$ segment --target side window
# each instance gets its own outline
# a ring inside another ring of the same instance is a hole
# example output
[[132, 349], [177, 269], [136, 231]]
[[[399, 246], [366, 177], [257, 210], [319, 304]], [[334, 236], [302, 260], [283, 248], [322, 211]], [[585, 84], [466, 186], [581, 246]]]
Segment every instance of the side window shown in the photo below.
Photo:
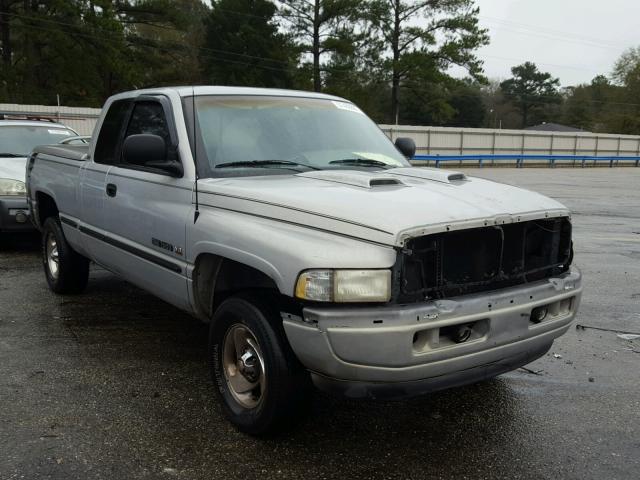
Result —
[[124, 99], [113, 102], [109, 108], [102, 125], [98, 137], [94, 154], [94, 162], [111, 165], [116, 164], [119, 151], [119, 138], [132, 101], [128, 99]]
[[171, 142], [167, 123], [163, 109], [160, 103], [151, 101], [143, 101], [135, 104], [126, 133], [125, 138], [131, 135], [140, 134], [152, 134], [160, 136], [165, 140], [165, 144], [169, 146]]

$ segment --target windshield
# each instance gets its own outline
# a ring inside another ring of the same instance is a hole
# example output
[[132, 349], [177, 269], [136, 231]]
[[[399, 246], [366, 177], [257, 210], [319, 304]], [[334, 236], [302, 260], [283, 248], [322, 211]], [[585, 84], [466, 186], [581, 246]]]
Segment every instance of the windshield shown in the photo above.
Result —
[[58, 128], [50, 126], [8, 125], [2, 125], [0, 128], [0, 157], [10, 157], [14, 156], [27, 157], [35, 146], [39, 145], [56, 144], [65, 139], [77, 135], [72, 130], [64, 128]]
[[[319, 99], [273, 96], [198, 96], [195, 101], [197, 158], [201, 177], [262, 175], [325, 169], [380, 169], [410, 166], [391, 142], [367, 116], [351, 103]], [[188, 98], [184, 103], [186, 110], [190, 110], [192, 99]]]

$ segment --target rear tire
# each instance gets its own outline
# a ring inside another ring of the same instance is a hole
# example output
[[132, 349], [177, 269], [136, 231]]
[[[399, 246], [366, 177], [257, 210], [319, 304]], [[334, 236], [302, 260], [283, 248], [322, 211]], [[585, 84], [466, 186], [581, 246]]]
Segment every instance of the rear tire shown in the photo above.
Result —
[[239, 430], [254, 435], [264, 435], [276, 432], [294, 424], [307, 405], [310, 389], [309, 376], [293, 353], [286, 339], [279, 312], [270, 305], [268, 301], [256, 295], [237, 295], [226, 300], [218, 307], [213, 316], [210, 328], [209, 345], [209, 357], [211, 372], [218, 396], [226, 416]]
[[54, 292], [60, 294], [75, 294], [83, 292], [88, 282], [89, 272], [89, 260], [73, 250], [66, 240], [58, 218], [49, 216], [44, 223], [42, 233], [42, 259], [46, 279], [50, 289]]

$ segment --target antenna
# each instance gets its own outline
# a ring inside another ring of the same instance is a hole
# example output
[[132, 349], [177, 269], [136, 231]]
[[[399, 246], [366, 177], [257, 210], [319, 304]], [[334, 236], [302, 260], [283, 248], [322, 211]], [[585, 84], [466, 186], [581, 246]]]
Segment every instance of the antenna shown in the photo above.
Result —
[[193, 147], [193, 155], [195, 170], [195, 184], [194, 188], [195, 192], [195, 203], [194, 220], [194, 224], [195, 224], [200, 214], [199, 209], [198, 182], [199, 178], [197, 157], [196, 130], [196, 121], [195, 98], [195, 90], [192, 84], [192, 107], [193, 123], [192, 127], [193, 135], [192, 143]]

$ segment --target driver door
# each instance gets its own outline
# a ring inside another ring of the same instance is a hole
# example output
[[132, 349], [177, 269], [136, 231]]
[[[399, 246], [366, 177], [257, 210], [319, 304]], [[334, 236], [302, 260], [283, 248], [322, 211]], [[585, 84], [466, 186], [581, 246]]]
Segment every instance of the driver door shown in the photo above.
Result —
[[[192, 195], [193, 179], [177, 178], [166, 172], [146, 166], [143, 162], [129, 163], [123, 154], [119, 161], [107, 173], [104, 209], [106, 230], [112, 235], [118, 252], [109, 262], [116, 272], [133, 283], [153, 292], [169, 302], [181, 308], [188, 308], [185, 240], [187, 219], [193, 216]], [[168, 151], [177, 147], [177, 138], [169, 100], [162, 96], [143, 96], [135, 100], [123, 137], [123, 143], [130, 135], [145, 134], [157, 135], [164, 139]]]

